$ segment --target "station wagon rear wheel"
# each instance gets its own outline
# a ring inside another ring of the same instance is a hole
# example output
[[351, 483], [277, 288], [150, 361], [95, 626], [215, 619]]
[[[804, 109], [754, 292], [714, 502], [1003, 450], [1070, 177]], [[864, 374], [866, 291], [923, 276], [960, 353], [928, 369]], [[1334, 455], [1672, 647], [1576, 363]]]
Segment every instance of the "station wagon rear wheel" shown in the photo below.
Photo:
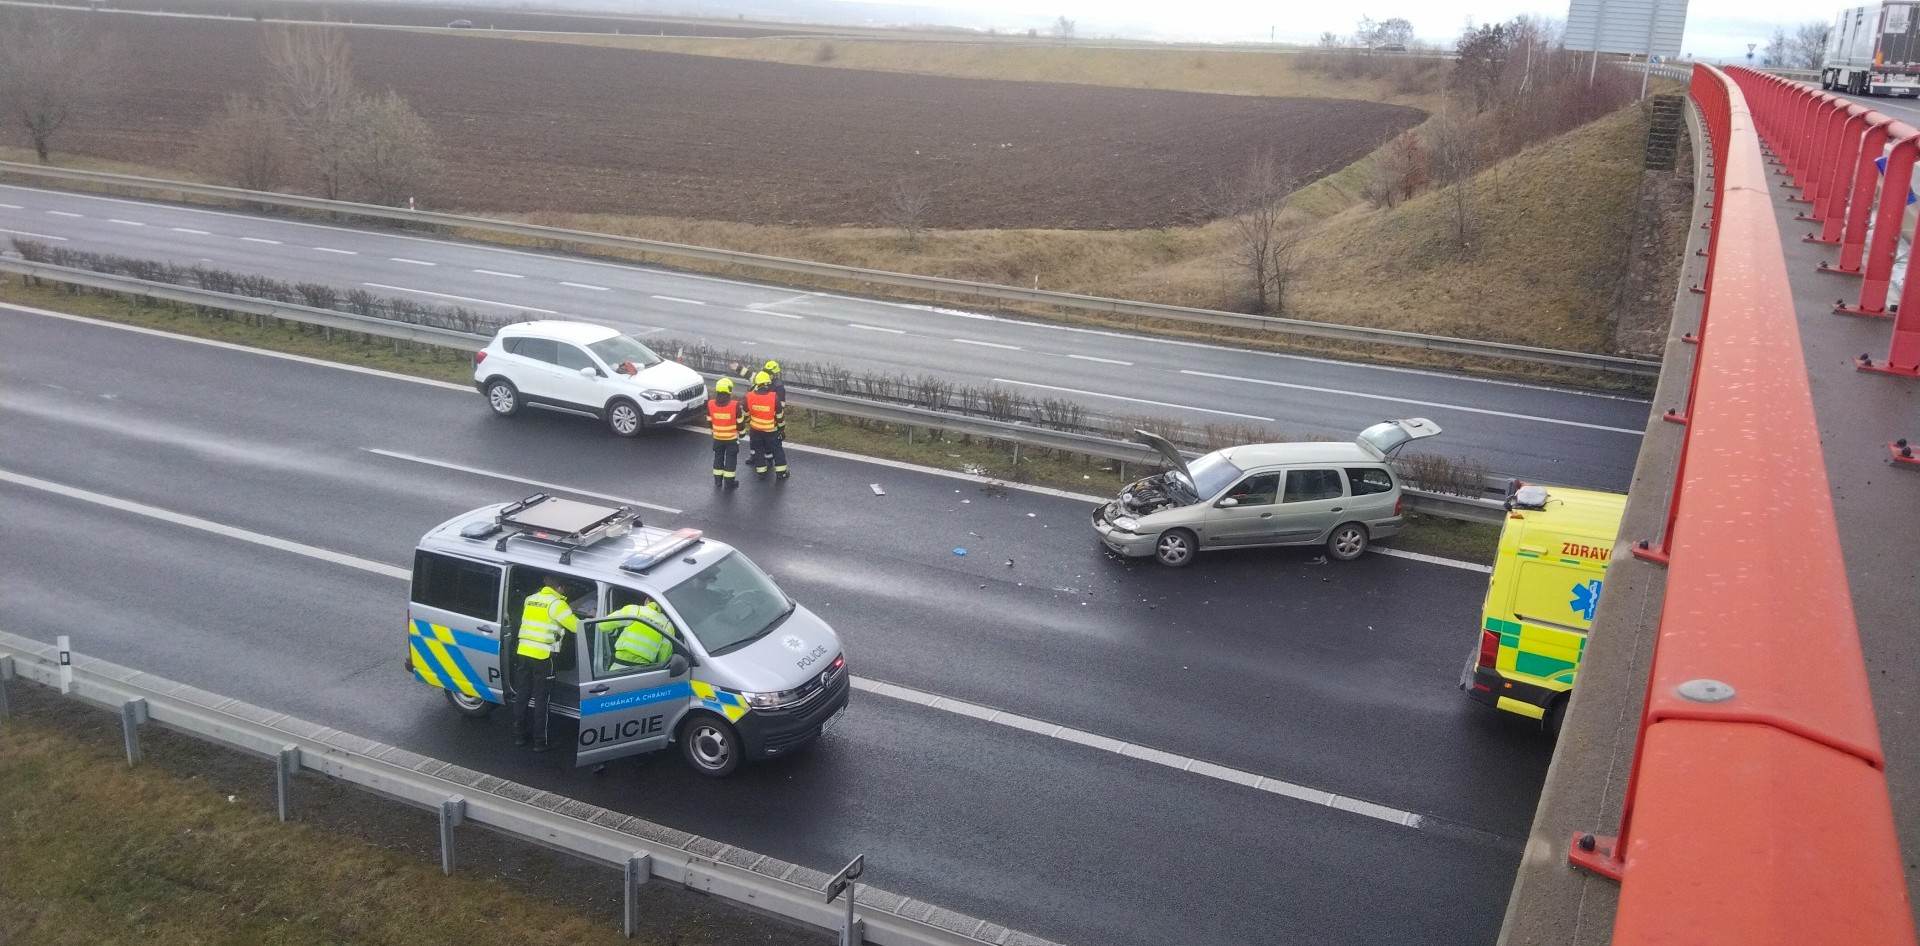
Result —
[[679, 740], [685, 760], [700, 774], [717, 778], [730, 775], [740, 763], [744, 748], [734, 727], [719, 717], [704, 713], [692, 714], [682, 726]]
[[1339, 525], [1330, 533], [1327, 544], [1328, 553], [1331, 558], [1342, 561], [1349, 561], [1359, 558], [1368, 548], [1369, 535], [1364, 525], [1349, 522]]
[[442, 692], [454, 710], [464, 716], [477, 719], [486, 717], [494, 711], [497, 705], [478, 696], [470, 696], [451, 689], [447, 689]]
[[1197, 550], [1197, 539], [1193, 533], [1184, 529], [1171, 529], [1161, 535], [1155, 542], [1155, 557], [1162, 564], [1171, 567], [1183, 567], [1191, 563]]

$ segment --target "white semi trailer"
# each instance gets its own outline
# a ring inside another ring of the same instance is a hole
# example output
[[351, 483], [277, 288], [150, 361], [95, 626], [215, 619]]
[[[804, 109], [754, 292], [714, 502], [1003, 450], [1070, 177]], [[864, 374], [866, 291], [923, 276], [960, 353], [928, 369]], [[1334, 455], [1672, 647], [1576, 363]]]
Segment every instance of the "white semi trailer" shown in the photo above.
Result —
[[1916, 0], [1888, 0], [1843, 9], [1838, 15], [1830, 34], [1821, 72], [1822, 89], [1844, 91], [1855, 94], [1920, 97], [1920, 8]]

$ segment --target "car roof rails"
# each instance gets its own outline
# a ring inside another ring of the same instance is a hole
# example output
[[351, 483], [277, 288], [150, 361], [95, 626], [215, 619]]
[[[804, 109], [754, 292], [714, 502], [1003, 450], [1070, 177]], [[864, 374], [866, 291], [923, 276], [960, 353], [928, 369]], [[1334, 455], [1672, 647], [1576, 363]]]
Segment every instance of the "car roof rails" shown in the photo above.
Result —
[[570, 565], [573, 552], [609, 538], [623, 536], [642, 526], [637, 510], [630, 506], [600, 506], [536, 493], [499, 510], [491, 522], [472, 523], [461, 530], [461, 536], [479, 541], [499, 535], [494, 550], [503, 553], [512, 538], [527, 538], [562, 547], [559, 564]]

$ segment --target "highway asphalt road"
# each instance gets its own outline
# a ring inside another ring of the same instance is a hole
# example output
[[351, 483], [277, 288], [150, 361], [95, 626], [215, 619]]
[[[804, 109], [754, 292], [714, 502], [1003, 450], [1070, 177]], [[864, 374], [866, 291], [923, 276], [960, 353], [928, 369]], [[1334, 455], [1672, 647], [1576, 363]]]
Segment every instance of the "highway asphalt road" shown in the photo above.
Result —
[[790, 361], [833, 362], [860, 371], [940, 375], [974, 384], [994, 383], [1031, 396], [1073, 400], [1105, 415], [1161, 415], [1190, 423], [1243, 423], [1267, 426], [1289, 435], [1347, 437], [1373, 422], [1393, 417], [1428, 416], [1446, 431], [1425, 450], [1479, 461], [1491, 472], [1580, 486], [1625, 490], [1650, 410], [1645, 400], [1390, 367], [1277, 354], [1007, 319], [950, 309], [887, 302], [375, 230], [356, 229], [168, 205], [0, 185], [0, 237], [58, 240], [60, 246], [253, 273], [501, 314], [576, 318], [622, 326], [645, 339], [696, 341]]
[[[1455, 680], [1473, 640], [1486, 576], [1474, 571], [1376, 554], [1342, 566], [1297, 549], [1218, 554], [1182, 571], [1112, 559], [1097, 548], [1083, 500], [990, 488], [965, 478], [812, 453], [796, 454], [794, 480], [713, 492], [704, 437], [684, 430], [619, 441], [588, 419], [541, 412], [497, 420], [471, 390], [6, 308], [0, 324], [0, 609], [7, 630], [44, 640], [70, 632], [79, 651], [825, 870], [865, 852], [874, 884], [1069, 943], [1474, 943], [1494, 938], [1551, 748], [1544, 738], [1461, 698]], [[843, 722], [812, 751], [717, 783], [698, 779], [672, 755], [618, 763], [599, 777], [510, 749], [503, 717], [469, 723], [402, 671], [406, 568], [417, 536], [458, 511], [560, 485], [563, 495], [620, 497], [655, 505], [654, 523], [704, 528], [744, 549], [843, 634], [860, 691]], [[1051, 737], [870, 692], [876, 680], [1070, 726], [1069, 738]], [[1256, 788], [1229, 781], [1214, 765], [1265, 776]], [[1121, 741], [1201, 761], [1171, 766]]]

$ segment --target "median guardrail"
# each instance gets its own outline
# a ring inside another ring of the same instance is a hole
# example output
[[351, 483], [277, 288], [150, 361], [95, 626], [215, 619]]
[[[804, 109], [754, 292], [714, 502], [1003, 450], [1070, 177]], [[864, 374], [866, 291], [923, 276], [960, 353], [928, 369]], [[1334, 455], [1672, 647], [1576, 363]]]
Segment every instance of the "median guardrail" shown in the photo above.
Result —
[[[1570, 862], [1621, 882], [1613, 943], [1709, 942], [1763, 946], [1838, 943], [1854, 946], [1913, 946], [1915, 938], [1875, 720], [1772, 200], [1771, 181], [1742, 85], [1777, 82], [1754, 72], [1695, 69], [1690, 88], [1711, 139], [1714, 195], [1705, 302], [1676, 478], [1669, 500], [1664, 538], [1640, 543], [1634, 554], [1669, 569], [1646, 695], [1617, 838], [1577, 832], [1570, 841]], [[1774, 114], [1764, 126], [1791, 130], [1787, 116]], [[1800, 120], [1803, 135], [1779, 140], [1822, 141]]]
[[[637, 929], [637, 888], [656, 878], [828, 931], [843, 932], [845, 908], [826, 902], [828, 874], [496, 777], [61, 648], [0, 631], [0, 720], [7, 716], [6, 688], [17, 678], [57, 689], [67, 697], [121, 714], [130, 765], [141, 756], [139, 728], [153, 723], [219, 746], [272, 760], [277, 780], [279, 815], [286, 821], [294, 807], [291, 777], [308, 770], [435, 814], [439, 817], [442, 868], [451, 874], [457, 860], [457, 825], [470, 823], [624, 872], [624, 930], [630, 938]], [[1053, 946], [1049, 941], [859, 883], [853, 893], [857, 916], [849, 942], [890, 946]]]
[[1126, 300], [1082, 294], [901, 273], [493, 219], [152, 178], [0, 161], [0, 175], [106, 186], [139, 193], [171, 194], [238, 203], [326, 213], [412, 225], [485, 231], [553, 242], [646, 253], [665, 259], [682, 259], [966, 297], [1048, 305], [1079, 311], [1264, 332], [1329, 341], [1410, 348], [1474, 358], [1529, 363], [1639, 377], [1658, 377], [1658, 361], [1322, 322]]

